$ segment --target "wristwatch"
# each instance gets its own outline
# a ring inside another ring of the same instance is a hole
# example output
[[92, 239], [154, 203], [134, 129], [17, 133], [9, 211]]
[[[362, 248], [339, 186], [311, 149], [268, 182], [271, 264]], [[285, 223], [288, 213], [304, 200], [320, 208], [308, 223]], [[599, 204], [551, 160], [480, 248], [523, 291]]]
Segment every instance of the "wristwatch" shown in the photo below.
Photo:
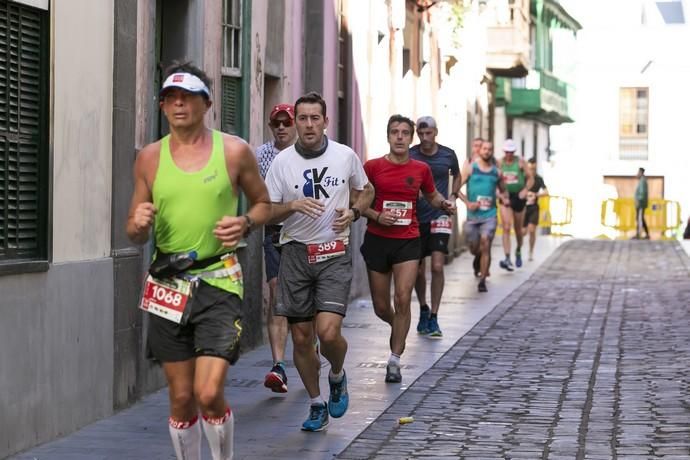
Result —
[[355, 207], [351, 207], [350, 209], [353, 213], [354, 216], [353, 221], [353, 222], [358, 220], [359, 219], [361, 215], [361, 211], [357, 208]]

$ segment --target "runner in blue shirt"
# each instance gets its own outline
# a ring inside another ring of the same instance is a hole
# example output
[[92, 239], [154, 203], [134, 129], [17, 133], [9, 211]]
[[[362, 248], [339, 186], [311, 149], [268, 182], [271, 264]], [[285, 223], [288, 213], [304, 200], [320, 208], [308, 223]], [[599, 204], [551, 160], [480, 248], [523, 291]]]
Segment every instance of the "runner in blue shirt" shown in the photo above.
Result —
[[[452, 229], [452, 219], [443, 211], [432, 207], [423, 197], [417, 200], [417, 214], [419, 222], [421, 249], [421, 257], [415, 289], [420, 305], [420, 317], [416, 331], [431, 338], [441, 338], [442, 334], [437, 318], [444, 286], [444, 272], [445, 256], [448, 252], [448, 244]], [[421, 143], [410, 148], [410, 157], [428, 164], [431, 169], [436, 188], [443, 196], [455, 201], [460, 187], [460, 175], [458, 159], [453, 150], [436, 142], [438, 131], [436, 121], [430, 115], [418, 118], [416, 130]], [[431, 309], [426, 302], [426, 266], [425, 261], [427, 256], [431, 256]], [[452, 190], [449, 190], [449, 178], [452, 174], [453, 180]]]

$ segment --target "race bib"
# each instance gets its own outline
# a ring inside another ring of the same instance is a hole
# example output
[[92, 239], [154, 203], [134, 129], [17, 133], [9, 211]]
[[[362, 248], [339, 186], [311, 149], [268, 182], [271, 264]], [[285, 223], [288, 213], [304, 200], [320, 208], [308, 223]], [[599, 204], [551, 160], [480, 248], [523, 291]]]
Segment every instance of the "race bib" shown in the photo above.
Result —
[[156, 280], [149, 274], [146, 279], [140, 308], [143, 310], [179, 324], [182, 320], [185, 309], [192, 294], [194, 283], [190, 281], [177, 278], [170, 278], [163, 280]]
[[535, 205], [537, 202], [537, 194], [533, 192], [529, 191], [528, 191], [526, 199], [527, 203], [527, 205]]
[[383, 211], [386, 212], [387, 211], [392, 214], [395, 215], [397, 219], [393, 225], [397, 225], [404, 226], [412, 224], [413, 206], [412, 202], [407, 201], [389, 201], [387, 200], [383, 202]]
[[430, 232], [433, 234], [452, 234], [452, 223], [451, 219], [447, 216], [441, 216], [436, 219], [431, 221], [430, 226]]
[[478, 195], [477, 197], [477, 201], [479, 204], [479, 210], [483, 211], [487, 211], [491, 209], [493, 205], [494, 200], [493, 197], [489, 196]]
[[516, 184], [520, 183], [519, 182], [519, 177], [517, 173], [512, 171], [508, 171], [503, 173], [505, 183], [509, 185]]
[[334, 240], [334, 241], [323, 243], [308, 244], [307, 247], [308, 259], [308, 263], [312, 264], [324, 261], [344, 255], [346, 251], [346, 248], [343, 240]]

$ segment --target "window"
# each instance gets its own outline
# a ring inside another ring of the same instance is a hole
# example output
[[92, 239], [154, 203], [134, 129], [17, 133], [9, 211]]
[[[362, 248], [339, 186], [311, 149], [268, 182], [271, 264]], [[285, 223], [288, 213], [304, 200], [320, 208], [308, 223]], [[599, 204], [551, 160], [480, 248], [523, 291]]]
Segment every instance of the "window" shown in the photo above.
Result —
[[47, 11], [18, 3], [0, 0], [0, 264], [7, 263], [47, 260], [48, 118], [48, 87], [49, 63], [48, 29], [49, 19]]
[[406, 13], [406, 20], [403, 32], [403, 48], [402, 52], [403, 64], [403, 78], [411, 70], [415, 76], [419, 76], [423, 67], [422, 56], [422, 36], [424, 32], [424, 25], [416, 10], [412, 8], [411, 4], [407, 4]]
[[620, 96], [619, 143], [620, 159], [641, 160], [647, 160], [648, 156], [648, 123], [649, 93], [648, 88], [620, 88]]
[[242, 64], [242, 0], [223, 0], [222, 30], [223, 40], [221, 79], [221, 131], [233, 134], [240, 134], [241, 128], [240, 122], [241, 118]]

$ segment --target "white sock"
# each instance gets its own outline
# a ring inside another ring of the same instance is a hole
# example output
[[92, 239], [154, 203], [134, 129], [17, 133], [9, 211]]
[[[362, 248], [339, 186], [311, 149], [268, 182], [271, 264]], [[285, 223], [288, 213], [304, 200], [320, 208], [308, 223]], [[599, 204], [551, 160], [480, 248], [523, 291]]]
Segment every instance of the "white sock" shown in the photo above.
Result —
[[344, 369], [340, 369], [342, 370], [337, 374], [332, 372], [332, 371], [333, 370], [329, 371], [329, 380], [334, 383], [338, 383], [341, 382], [345, 374]]
[[191, 421], [180, 421], [174, 420], [171, 416], [169, 419], [169, 430], [171, 437], [173, 446], [178, 460], [200, 460], [201, 432], [201, 428], [198, 422], [198, 416], [195, 416]]
[[391, 354], [388, 361], [389, 364], [393, 364], [397, 366], [400, 366], [400, 356], [396, 354], [392, 353]]
[[322, 399], [320, 395], [319, 396], [312, 398], [310, 398], [310, 405], [322, 405], [324, 404], [324, 400]]
[[233, 456], [234, 432], [234, 416], [229, 407], [223, 417], [211, 417], [203, 416], [203, 424], [204, 430], [211, 452], [213, 460], [232, 460]]

